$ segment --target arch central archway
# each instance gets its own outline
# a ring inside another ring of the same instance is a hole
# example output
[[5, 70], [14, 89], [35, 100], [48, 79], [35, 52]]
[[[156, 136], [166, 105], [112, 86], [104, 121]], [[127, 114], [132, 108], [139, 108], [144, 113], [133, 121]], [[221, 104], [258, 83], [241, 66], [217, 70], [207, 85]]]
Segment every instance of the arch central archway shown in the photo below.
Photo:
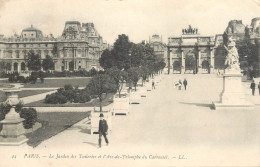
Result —
[[210, 73], [210, 69], [209, 62], [208, 60], [203, 60], [202, 65], [202, 72], [205, 73]]
[[181, 62], [177, 60], [173, 62], [173, 73], [181, 73]]

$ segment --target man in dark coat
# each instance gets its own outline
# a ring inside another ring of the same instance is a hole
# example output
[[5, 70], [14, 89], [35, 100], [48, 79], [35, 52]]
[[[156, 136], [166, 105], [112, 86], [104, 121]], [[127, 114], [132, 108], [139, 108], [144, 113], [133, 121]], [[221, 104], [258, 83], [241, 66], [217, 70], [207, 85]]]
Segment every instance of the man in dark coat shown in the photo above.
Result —
[[254, 80], [253, 80], [250, 86], [250, 87], [252, 90], [252, 95], [256, 94], [255, 93], [255, 85]]
[[106, 120], [104, 119], [104, 115], [101, 113], [99, 117], [100, 117], [99, 126], [99, 148], [101, 148], [102, 136], [104, 136], [107, 146], [109, 143], [109, 142], [107, 138], [108, 125]]
[[183, 84], [186, 91], [187, 82], [187, 81], [188, 80], [184, 79]]
[[152, 83], [152, 89], [155, 89], [155, 84], [153, 80]]

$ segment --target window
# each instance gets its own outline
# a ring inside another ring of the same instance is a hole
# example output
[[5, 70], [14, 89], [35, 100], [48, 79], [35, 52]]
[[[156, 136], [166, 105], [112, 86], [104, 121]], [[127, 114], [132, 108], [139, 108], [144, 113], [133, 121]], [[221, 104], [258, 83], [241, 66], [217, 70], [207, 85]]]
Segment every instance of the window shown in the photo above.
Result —
[[48, 44], [45, 44], [46, 47], [48, 47]]
[[16, 47], [19, 48], [19, 44], [16, 44]]
[[26, 48], [26, 44], [22, 45], [25, 47], [23, 48]]
[[81, 63], [81, 61], [78, 62]]
[[30, 35], [33, 36], [33, 34]]

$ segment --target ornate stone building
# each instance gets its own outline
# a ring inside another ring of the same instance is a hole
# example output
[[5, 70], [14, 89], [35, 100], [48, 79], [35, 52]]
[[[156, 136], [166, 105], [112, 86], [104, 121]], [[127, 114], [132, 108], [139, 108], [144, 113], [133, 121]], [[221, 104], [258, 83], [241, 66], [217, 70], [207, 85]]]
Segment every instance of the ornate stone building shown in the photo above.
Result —
[[210, 73], [214, 73], [214, 54], [215, 40], [213, 36], [204, 36], [200, 35], [197, 28], [193, 28], [190, 26], [186, 29], [182, 29], [182, 36], [172, 37], [168, 37], [168, 47], [167, 45], [168, 53], [168, 73]]
[[149, 43], [150, 45], [154, 50], [155, 55], [159, 57], [164, 60], [165, 64], [167, 61], [167, 46], [164, 42], [163, 44], [162, 37], [158, 36], [160, 35], [155, 34], [153, 35], [151, 35], [153, 36], [149, 38]]
[[258, 18], [253, 18], [251, 22], [251, 25], [246, 27], [246, 36], [251, 42], [251, 43], [255, 44], [257, 48], [258, 60], [258, 65], [259, 75], [260, 73], [260, 17], [256, 17]]
[[[258, 18], [253, 18], [251, 22], [251, 25], [247, 26], [244, 25], [241, 20], [232, 20], [229, 22], [227, 27], [223, 35], [223, 39], [225, 46], [226, 44], [226, 42], [231, 36], [234, 40], [235, 39], [237, 47], [238, 47], [244, 43], [244, 42], [249, 41], [257, 47], [257, 49], [258, 61], [257, 59], [259, 74], [260, 72], [260, 17], [256, 17]], [[247, 61], [247, 60], [243, 58], [239, 61]]]
[[28, 70], [26, 63], [28, 56], [28, 52], [33, 52], [36, 54], [40, 55], [42, 61], [45, 59], [47, 55], [51, 56], [53, 58], [55, 65], [55, 69], [53, 70], [60, 71], [67, 70], [71, 71], [83, 69], [89, 70], [92, 68], [100, 69], [99, 60], [102, 52], [107, 46], [95, 28], [93, 23], [83, 23], [81, 26], [81, 23], [77, 21], [69, 21], [65, 23], [65, 26], [61, 37], [54, 38], [52, 34], [48, 36], [44, 36], [41, 30], [39, 30], [32, 26], [28, 28], [22, 30], [21, 35], [14, 34], [12, 37], [7, 38], [0, 34], [0, 61], [7, 61], [7, 71], [13, 71], [22, 72]]

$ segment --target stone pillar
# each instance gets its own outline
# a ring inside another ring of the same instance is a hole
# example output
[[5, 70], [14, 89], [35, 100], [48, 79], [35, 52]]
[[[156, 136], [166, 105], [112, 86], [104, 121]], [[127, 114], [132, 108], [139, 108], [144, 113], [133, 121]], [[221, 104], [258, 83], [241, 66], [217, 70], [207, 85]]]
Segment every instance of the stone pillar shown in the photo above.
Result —
[[17, 69], [18, 73], [22, 72], [21, 71], [21, 63], [18, 62]]
[[66, 61], [65, 62], [65, 70], [68, 70], [69, 66], [68, 63], [70, 62]]
[[181, 74], [184, 74], [185, 72], [185, 56], [183, 52], [185, 51], [181, 50], [181, 59], [182, 61], [181, 66], [182, 64], [181, 70]]
[[11, 72], [15, 71], [14, 70], [14, 64], [15, 63], [11, 62]]
[[11, 50], [12, 53], [11, 56], [13, 59], [16, 59], [15, 51]]
[[73, 56], [74, 58], [77, 57], [76, 47], [75, 49], [74, 47], [73, 52]]
[[199, 48], [198, 53], [198, 73], [201, 73], [202, 71], [201, 57], [201, 50]]
[[168, 66], [168, 75], [170, 72], [170, 50], [168, 46], [167, 54]]
[[77, 70], [77, 61], [75, 59], [74, 64], [74, 70]]
[[210, 50], [210, 73], [214, 73], [214, 50], [212, 47]]
[[41, 71], [43, 71], [43, 65], [42, 67], [43, 61], [44, 60], [40, 60], [41, 62]]

